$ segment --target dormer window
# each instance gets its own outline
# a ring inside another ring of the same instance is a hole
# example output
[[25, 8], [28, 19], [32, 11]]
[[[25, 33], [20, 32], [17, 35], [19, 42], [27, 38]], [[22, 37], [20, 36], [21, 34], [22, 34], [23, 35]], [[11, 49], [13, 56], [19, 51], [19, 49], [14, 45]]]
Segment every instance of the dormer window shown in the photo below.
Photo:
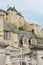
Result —
[[6, 31], [4, 33], [4, 40], [10, 40], [10, 32]]
[[28, 43], [28, 40], [26, 39], [24, 39], [24, 43]]
[[36, 45], [36, 39], [31, 39], [31, 43], [32, 45]]
[[28, 44], [28, 39], [25, 35], [22, 40], [23, 44]]

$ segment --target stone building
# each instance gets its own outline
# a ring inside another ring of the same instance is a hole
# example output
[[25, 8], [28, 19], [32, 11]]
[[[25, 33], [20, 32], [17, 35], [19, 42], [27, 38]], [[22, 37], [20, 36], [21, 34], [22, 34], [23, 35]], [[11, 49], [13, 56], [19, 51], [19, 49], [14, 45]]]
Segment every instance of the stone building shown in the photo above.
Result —
[[[31, 31], [33, 28], [35, 33], [38, 37], [42, 37], [41, 32], [40, 26], [36, 25], [38, 24], [33, 24], [27, 23], [21, 13], [17, 11], [15, 7], [8, 7], [6, 11], [0, 9], [0, 13], [1, 17], [0, 18], [3, 18], [4, 22], [5, 21], [9, 26], [14, 28], [14, 27], [18, 29], [20, 26], [24, 26], [25, 30], [27, 31]], [[0, 19], [1, 21], [2, 19]]]
[[24, 25], [24, 18], [21, 13], [16, 10], [14, 6], [13, 8], [11, 7], [10, 6], [7, 10], [6, 18], [8, 23], [12, 26], [13, 25], [18, 28], [19, 27]]
[[[17, 15], [17, 13], [16, 13], [17, 11], [13, 8], [8, 9], [7, 12], [6, 11], [0, 10], [0, 65], [43, 65], [43, 40], [40, 39], [35, 39], [33, 32], [25, 32], [25, 31], [22, 31], [15, 28], [14, 28], [11, 27], [7, 24], [8, 23], [7, 20], [12, 23], [14, 21], [15, 23], [16, 19], [14, 19], [15, 18], [16, 14], [17, 16], [19, 18], [18, 16], [19, 16], [19, 15]], [[22, 18], [23, 16], [20, 18], [21, 21], [18, 22], [21, 22], [22, 25], [24, 24], [24, 19]], [[36, 28], [34, 29], [36, 32], [37, 26], [35, 27], [33, 26], [33, 28]], [[12, 15], [15, 15], [13, 19]], [[23, 24], [21, 18], [23, 19]], [[7, 17], [11, 17], [11, 18], [7, 18]], [[11, 19], [11, 21], [9, 21]], [[8, 19], [6, 20], [6, 19]], [[15, 11], [15, 12], [14, 12]], [[21, 15], [20, 15], [21, 16]], [[7, 22], [7, 23], [6, 22]], [[39, 28], [38, 28], [39, 29]], [[39, 32], [40, 32], [40, 31]]]
[[36, 43], [37, 41], [36, 45], [31, 46], [32, 53], [32, 57], [36, 60], [36, 65], [43, 65], [43, 40], [37, 39], [36, 38]]

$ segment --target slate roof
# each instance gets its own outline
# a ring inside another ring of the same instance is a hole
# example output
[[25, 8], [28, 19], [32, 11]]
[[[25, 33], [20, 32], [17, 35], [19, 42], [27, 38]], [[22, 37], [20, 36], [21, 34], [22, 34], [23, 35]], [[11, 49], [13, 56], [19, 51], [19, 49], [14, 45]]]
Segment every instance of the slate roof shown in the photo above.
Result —
[[7, 24], [6, 22], [3, 22], [3, 25], [4, 31], [9, 31], [10, 33], [11, 29]]
[[16, 14], [23, 17], [21, 13], [17, 11], [15, 7], [10, 7], [6, 10], [8, 11], [11, 10], [12, 11], [16, 11], [18, 13]]
[[10, 29], [10, 25], [9, 27], [5, 21], [4, 24], [4, 30], [7, 31], [15, 33], [19, 34], [18, 35], [19, 43], [21, 46], [22, 42], [21, 41], [23, 36], [28, 36], [26, 37], [30, 39], [33, 35], [33, 33], [31, 32], [27, 32], [19, 30], [14, 28], [15, 29], [11, 28]]
[[16, 12], [18, 11], [14, 8], [16, 7], [9, 7], [7, 10], [7, 11], [11, 10], [12, 11], [16, 11]]
[[26, 37], [31, 38], [33, 34], [32, 32], [27, 32], [16, 29], [14, 29], [14, 32], [19, 34], [20, 37], [24, 36], [28, 36]]
[[[9, 27], [5, 21], [4, 24], [4, 30], [7, 31], [15, 33], [17, 33], [19, 37], [19, 42], [21, 46], [22, 41], [21, 43], [21, 40], [23, 36], [28, 36], [26, 37], [30, 39], [31, 37], [32, 39], [33, 33], [31, 32], [27, 32], [19, 30], [14, 28], [14, 29]], [[43, 40], [39, 39], [36, 39], [37, 47], [37, 49], [43, 49]], [[34, 47], [33, 46], [33, 48], [34, 48]]]
[[14, 28], [15, 29], [11, 28], [10, 29], [10, 25], [9, 27], [8, 25], [5, 21], [4, 23], [4, 29], [5, 31], [9, 31], [19, 34], [20, 38], [23, 36], [28, 36], [26, 37], [31, 38], [33, 34], [32, 32], [27, 32], [19, 30]]
[[17, 12], [17, 15], [21, 16], [22, 17], [23, 17], [21, 13], [19, 12]]
[[27, 32], [19, 30], [15, 29], [17, 30], [14, 29], [14, 32], [17, 33], [18, 33], [19, 39], [18, 37], [19, 41], [20, 48], [22, 45], [22, 37], [25, 36], [26, 36], [30, 39], [33, 35], [33, 33], [31, 32]]
[[5, 11], [1, 9], [0, 8], [0, 12], [6, 13], [6, 11]]

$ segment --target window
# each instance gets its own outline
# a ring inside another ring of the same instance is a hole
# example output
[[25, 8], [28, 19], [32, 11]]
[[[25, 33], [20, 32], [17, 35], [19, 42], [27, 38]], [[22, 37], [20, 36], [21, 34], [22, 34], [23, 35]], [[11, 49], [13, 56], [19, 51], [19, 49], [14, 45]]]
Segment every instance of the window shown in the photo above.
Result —
[[27, 39], [24, 39], [24, 42], [27, 43]]
[[28, 45], [28, 39], [24, 39], [24, 43], [27, 43]]
[[31, 39], [31, 44], [36, 45], [36, 40], [35, 39]]
[[4, 39], [6, 40], [10, 40], [10, 32], [4, 32]]

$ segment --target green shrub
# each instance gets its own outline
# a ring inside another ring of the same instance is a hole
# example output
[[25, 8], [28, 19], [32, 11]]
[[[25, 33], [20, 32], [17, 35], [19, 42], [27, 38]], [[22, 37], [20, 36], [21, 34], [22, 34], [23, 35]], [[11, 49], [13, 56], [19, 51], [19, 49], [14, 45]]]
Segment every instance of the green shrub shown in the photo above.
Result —
[[22, 30], [24, 31], [24, 30], [23, 26], [21, 26], [17, 29]]

